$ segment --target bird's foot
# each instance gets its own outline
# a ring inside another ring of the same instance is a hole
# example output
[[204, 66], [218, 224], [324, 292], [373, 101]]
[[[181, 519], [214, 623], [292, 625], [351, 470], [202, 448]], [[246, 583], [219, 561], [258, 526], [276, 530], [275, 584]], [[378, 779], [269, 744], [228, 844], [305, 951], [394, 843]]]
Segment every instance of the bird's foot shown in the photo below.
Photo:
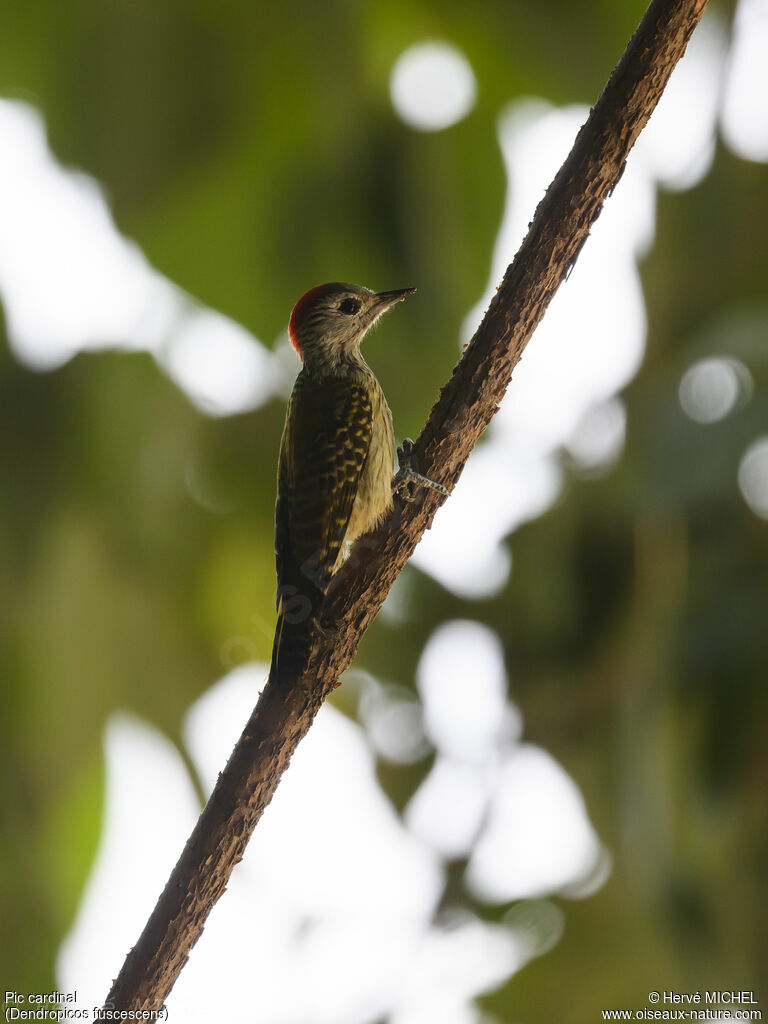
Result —
[[417, 461], [414, 443], [410, 438], [405, 438], [401, 446], [397, 448], [398, 462], [399, 469], [394, 479], [393, 489], [404, 501], [409, 502], [416, 500], [411, 492], [410, 484], [415, 484], [432, 489], [444, 495], [449, 495], [448, 489], [442, 485], [421, 474], [417, 469]]

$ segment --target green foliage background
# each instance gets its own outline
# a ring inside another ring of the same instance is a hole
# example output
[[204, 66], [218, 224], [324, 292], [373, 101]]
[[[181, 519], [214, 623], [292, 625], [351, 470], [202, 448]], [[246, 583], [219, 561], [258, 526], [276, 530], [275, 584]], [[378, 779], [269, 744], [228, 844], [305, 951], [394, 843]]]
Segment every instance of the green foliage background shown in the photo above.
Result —
[[[590, 481], [571, 471], [563, 500], [513, 537], [514, 571], [502, 594], [490, 601], [461, 600], [412, 568], [408, 622], [377, 622], [364, 641], [357, 663], [409, 687], [426, 637], [437, 622], [463, 616], [485, 621], [501, 634], [528, 736], [556, 756], [580, 785], [597, 830], [616, 858], [609, 883], [587, 900], [565, 902], [566, 932], [556, 949], [532, 963], [483, 1004], [501, 1020], [588, 1020], [603, 1006], [641, 1005], [650, 988], [760, 987], [768, 959], [766, 844], [768, 608], [768, 525], [746, 508], [735, 481], [739, 457], [768, 422], [768, 167], [742, 161], [720, 146], [711, 173], [692, 191], [659, 196], [656, 243], [641, 268], [650, 323], [647, 356], [627, 394], [627, 448], [610, 475]], [[390, 400], [399, 436], [416, 433], [455, 361], [459, 323], [485, 287], [506, 187], [494, 122], [502, 106], [520, 95], [540, 95], [556, 103], [593, 102], [643, 12], [643, 2], [396, 0], [272, 5], [235, 0], [36, 1], [6, 0], [0, 37], [0, 95], [33, 101], [43, 112], [56, 156], [96, 177], [107, 189], [118, 225], [171, 280], [272, 343], [300, 292], [322, 279], [360, 280], [383, 288], [418, 283], [420, 300], [404, 306], [372, 358]], [[212, 420], [198, 413], [146, 354], [88, 353], [47, 374], [14, 362], [0, 326], [0, 602], [2, 606], [0, 916], [4, 982], [29, 991], [51, 989], [54, 952], [71, 921], [99, 838], [103, 798], [102, 729], [110, 710], [129, 707], [177, 740], [183, 711], [222, 673], [221, 644], [232, 635], [249, 636], [258, 655], [268, 658], [270, 638], [254, 621], [272, 622], [274, 467], [284, 409], [277, 400], [248, 415]], [[393, 61], [409, 44], [433, 36], [462, 47], [478, 75], [479, 102], [469, 117], [448, 131], [427, 135], [404, 128], [391, 108], [387, 81]], [[712, 351], [742, 358], [756, 381], [752, 401], [719, 423], [704, 428], [685, 418], [676, 396], [680, 375], [693, 360]], [[381, 782], [401, 807], [427, 769], [381, 764]], [[207, 512], [192, 499], [183, 479], [189, 457], [226, 514]], [[473, 905], [486, 918], [502, 911]]]

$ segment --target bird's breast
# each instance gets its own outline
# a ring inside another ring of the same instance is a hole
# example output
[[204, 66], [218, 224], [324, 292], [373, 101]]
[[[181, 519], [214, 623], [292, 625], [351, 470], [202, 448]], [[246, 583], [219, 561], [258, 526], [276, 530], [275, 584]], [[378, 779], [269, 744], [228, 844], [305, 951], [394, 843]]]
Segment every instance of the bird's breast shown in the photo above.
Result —
[[370, 447], [363, 469], [345, 540], [348, 544], [361, 535], [373, 529], [390, 511], [393, 503], [392, 486], [394, 459], [394, 436], [391, 413], [379, 384], [374, 377], [371, 396], [373, 417]]

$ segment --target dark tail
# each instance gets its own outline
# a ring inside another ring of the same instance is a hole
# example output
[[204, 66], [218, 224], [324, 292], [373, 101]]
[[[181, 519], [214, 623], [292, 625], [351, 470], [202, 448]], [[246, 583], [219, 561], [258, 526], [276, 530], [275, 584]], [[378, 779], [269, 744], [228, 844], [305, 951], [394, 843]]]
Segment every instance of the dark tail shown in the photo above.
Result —
[[322, 599], [322, 593], [318, 590], [310, 596], [296, 593], [294, 588], [285, 587], [284, 591], [295, 591], [291, 593], [283, 593], [280, 598], [276, 630], [273, 644], [270, 674], [270, 682], [281, 685], [291, 685], [306, 667], [316, 629], [315, 618]]

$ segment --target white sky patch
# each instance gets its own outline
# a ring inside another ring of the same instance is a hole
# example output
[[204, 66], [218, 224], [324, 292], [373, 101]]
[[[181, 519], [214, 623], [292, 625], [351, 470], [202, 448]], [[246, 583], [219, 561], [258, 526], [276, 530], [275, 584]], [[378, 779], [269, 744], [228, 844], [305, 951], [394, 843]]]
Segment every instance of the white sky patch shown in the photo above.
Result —
[[10, 341], [18, 358], [41, 370], [58, 365], [83, 348], [111, 346], [154, 348], [171, 322], [182, 299], [177, 291], [151, 268], [138, 247], [122, 238], [115, 228], [100, 186], [91, 178], [58, 165], [48, 149], [43, 118], [33, 107], [17, 101], [0, 100], [0, 224], [0, 290], [6, 310]]
[[725, 30], [721, 19], [714, 11], [707, 11], [692, 36], [683, 59], [675, 67], [657, 107], [636, 143], [633, 160], [642, 159], [659, 185], [671, 189], [687, 189], [699, 182], [710, 169], [715, 153], [716, 128], [727, 51]]
[[484, 761], [502, 744], [519, 734], [520, 726], [519, 714], [511, 713], [506, 700], [507, 685], [501, 644], [497, 635], [488, 627], [478, 622], [455, 620], [438, 627], [431, 636], [422, 654], [417, 671], [417, 684], [424, 708], [426, 734], [441, 753], [470, 761]]
[[[194, 1024], [220, 1019], [242, 1024], [359, 1024], [384, 1017], [400, 1021], [420, 1020], [430, 1003], [440, 1002], [442, 1020], [461, 1020], [478, 993], [503, 983], [525, 958], [526, 946], [510, 927], [485, 924], [469, 915], [448, 927], [433, 920], [445, 878], [438, 856], [404, 828], [376, 781], [372, 756], [361, 728], [326, 704], [299, 749], [191, 957], [168, 1001], [171, 1018]], [[98, 1006], [144, 922], [197, 816], [197, 807], [179, 755], [156, 730], [119, 717], [107, 732], [107, 814], [101, 848], [81, 909], [58, 959], [58, 983], [63, 990], [76, 990], [83, 1006]], [[266, 678], [267, 665], [253, 665], [233, 672], [191, 707], [183, 732], [206, 788], [210, 788], [231, 750]]]
[[[340, 909], [353, 915], [358, 904], [363, 914], [426, 917], [435, 905], [442, 882], [440, 870], [428, 853], [399, 827], [398, 819], [375, 780], [373, 759], [360, 728], [329, 706], [323, 707], [317, 720], [295, 754], [275, 800], [269, 806], [250, 845], [245, 859], [269, 886], [271, 896], [298, 915], [330, 914]], [[235, 743], [268, 673], [267, 665], [234, 671], [189, 709], [184, 734], [191, 753], [208, 787], [212, 784]], [[381, 851], [381, 858], [371, 858], [371, 843]]]
[[[438, 1007], [440, 1021], [475, 1021], [472, 999], [498, 986], [531, 957], [546, 951], [559, 937], [562, 916], [550, 905], [526, 904], [494, 926], [463, 912], [434, 919], [445, 880], [440, 854], [403, 825], [377, 784], [372, 755], [361, 728], [326, 704], [298, 750], [276, 794], [168, 1001], [170, 1014], [188, 1024], [204, 1024], [214, 1016], [241, 1024], [360, 1024], [383, 1017], [405, 1024], [430, 1019]], [[62, 990], [77, 990], [81, 1007], [99, 1006], [126, 953], [136, 939], [200, 810], [178, 752], [161, 733], [125, 715], [116, 715], [106, 730], [107, 785], [106, 816], [100, 849], [75, 922], [59, 953], [56, 981]], [[514, 825], [531, 826], [531, 806], [548, 797], [545, 785], [518, 769], [522, 758], [545, 760], [550, 773], [565, 775], [543, 752], [514, 745], [494, 731], [490, 754], [496, 766], [439, 758], [426, 802], [441, 800], [464, 795], [464, 845], [451, 850], [465, 856], [480, 832], [479, 850], [491, 869], [481, 889], [486, 898], [506, 883], [495, 858], [520, 847], [519, 831], [507, 836], [510, 800], [518, 813]], [[183, 733], [206, 790], [212, 787], [266, 679], [267, 665], [253, 665], [234, 670], [192, 706]], [[499, 714], [500, 669], [493, 634], [473, 623], [458, 623], [436, 640], [446, 649], [473, 630], [476, 666], [490, 679], [491, 703]], [[539, 850], [547, 881], [576, 876], [574, 860], [570, 872], [561, 867], [568, 851], [583, 854], [583, 823], [562, 798], [552, 805], [564, 844], [558, 872], [550, 870], [546, 847]], [[549, 843], [554, 832], [539, 825], [547, 812], [541, 809], [516, 863], [527, 865], [536, 836]], [[542, 872], [530, 869], [520, 886], [540, 891]], [[506, 796], [494, 788], [499, 781], [513, 784]], [[477, 867], [473, 853], [469, 876], [476, 885]], [[475, 792], [465, 785], [474, 771]]]
[[431, 770], [405, 808], [405, 822], [412, 832], [427, 843], [444, 858], [450, 860], [468, 856], [476, 841], [487, 811], [494, 782], [494, 773], [487, 765], [466, 763], [449, 758], [438, 756]]
[[128, 952], [142, 930], [201, 810], [178, 750], [161, 733], [132, 716], [122, 713], [111, 716], [105, 731], [104, 742], [106, 762], [106, 799], [101, 842], [72, 927], [60, 948], [56, 968], [62, 990], [77, 991], [83, 1006], [101, 1005]]
[[439, 41], [429, 41], [413, 45], [400, 56], [393, 67], [390, 80], [390, 95], [394, 108], [402, 120], [411, 127], [424, 131], [438, 131], [453, 125], [467, 115], [474, 105], [476, 96], [476, 83], [472, 68], [463, 53], [453, 45]]
[[159, 360], [176, 384], [185, 391], [202, 411], [219, 416], [246, 411], [262, 404], [272, 396], [277, 384], [273, 355], [235, 321], [211, 310], [201, 309], [192, 312], [182, 321], [161, 352]]
[[[523, 944], [510, 929], [486, 923], [467, 914], [445, 929], [432, 928], [427, 940], [418, 951], [412, 964], [406, 998], [388, 1020], [393, 1024], [480, 1024], [476, 1009], [470, 1004], [468, 997], [472, 989], [491, 990], [499, 985], [496, 979], [505, 968], [512, 973], [520, 967], [524, 959]], [[478, 975], [478, 965], [483, 965], [482, 974]]]
[[[609, 202], [571, 276], [556, 295], [515, 373], [509, 390], [481, 446], [474, 452], [454, 493], [415, 552], [415, 562], [449, 588], [466, 596], [489, 595], [505, 584], [510, 563], [502, 545], [503, 537], [550, 506], [560, 492], [561, 474], [555, 455], [582, 423], [584, 415], [597, 404], [605, 403], [637, 372], [644, 348], [645, 313], [635, 259], [649, 247], [653, 235], [654, 195], [652, 183], [639, 167], [628, 169], [617, 192]], [[485, 296], [466, 319], [462, 341], [471, 336], [524, 235], [537, 204], [567, 154], [587, 113], [585, 107], [556, 110], [539, 99], [515, 103], [499, 120], [499, 137], [509, 181], [507, 204], [494, 251], [492, 273]]]
[[749, 370], [741, 361], [729, 356], [714, 356], [695, 362], [683, 375], [679, 389], [680, 404], [688, 417], [699, 423], [706, 424], [717, 422], [730, 413], [737, 405], [748, 401], [753, 391], [753, 381]]
[[524, 743], [506, 756], [500, 775], [499, 784], [492, 801], [488, 824], [474, 848], [467, 870], [467, 882], [472, 891], [482, 898], [494, 902], [503, 902], [561, 891], [602, 869], [605, 853], [589, 821], [581, 794], [564, 769], [544, 750]]
[[426, 731], [439, 752], [432, 768], [406, 807], [405, 820], [409, 828], [445, 859], [469, 858], [466, 880], [471, 892], [492, 903], [531, 898], [557, 892], [567, 895], [583, 895], [602, 884], [608, 872], [608, 858], [589, 821], [581, 794], [564, 769], [540, 748], [520, 743], [522, 724], [518, 709], [507, 698], [507, 682], [499, 639], [488, 627], [469, 621], [453, 621], [438, 628], [429, 639], [418, 667], [418, 685], [425, 709]]
[[5, 306], [10, 344], [19, 360], [36, 369], [52, 369], [82, 350], [114, 347], [152, 351], [201, 410], [218, 415], [241, 412], [260, 405], [281, 387], [279, 362], [251, 334], [222, 315], [196, 305], [188, 295], [151, 267], [139, 247], [118, 233], [100, 186], [92, 177], [60, 166], [48, 148], [43, 119], [33, 107], [17, 101], [0, 100], [0, 260], [0, 295]]
[[538, 457], [536, 452], [522, 445], [515, 447], [494, 443], [493, 424], [490, 432], [472, 454], [449, 500], [441, 510], [432, 527], [423, 537], [413, 556], [414, 563], [450, 589], [467, 597], [481, 597], [498, 591], [507, 581], [512, 563], [510, 552], [502, 542], [506, 534], [525, 521], [534, 518], [549, 508], [560, 492], [562, 473], [553, 457]]
[[740, 462], [738, 470], [738, 483], [743, 496], [751, 510], [759, 517], [763, 519], [768, 519], [768, 436], [762, 436], [752, 443], [745, 453]]
[[[553, 453], [577, 428], [588, 408], [607, 400], [632, 379], [640, 364], [644, 348], [646, 323], [642, 295], [632, 252], [613, 246], [606, 238], [612, 226], [609, 220], [602, 235], [599, 221], [570, 278], [558, 291], [513, 376], [512, 382], [494, 423], [504, 447], [525, 445], [540, 457]], [[608, 206], [604, 215], [614, 211]]]
[[735, 18], [733, 40], [729, 56], [729, 63], [721, 122], [724, 140], [731, 150], [742, 158], [755, 161], [768, 161], [768, 55], [768, 0], [739, 0]]

